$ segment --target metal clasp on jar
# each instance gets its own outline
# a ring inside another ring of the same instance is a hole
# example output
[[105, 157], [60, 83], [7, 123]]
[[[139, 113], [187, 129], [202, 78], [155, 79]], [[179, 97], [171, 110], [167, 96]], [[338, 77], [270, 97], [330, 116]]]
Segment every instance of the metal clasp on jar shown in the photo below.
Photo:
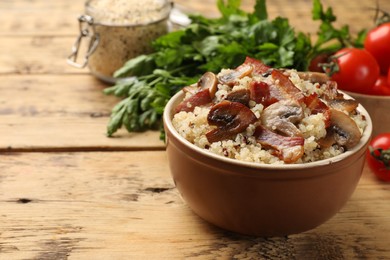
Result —
[[[91, 16], [87, 15], [82, 15], [78, 18], [79, 24], [80, 33], [72, 47], [72, 53], [68, 56], [67, 60], [68, 64], [69, 64], [78, 68], [84, 68], [88, 63], [89, 56], [95, 51], [99, 43], [99, 38], [100, 40], [99, 34], [95, 32], [94, 20]], [[83, 62], [78, 64], [77, 60], [79, 53], [80, 48], [83, 38], [86, 38], [91, 36], [88, 46]]]

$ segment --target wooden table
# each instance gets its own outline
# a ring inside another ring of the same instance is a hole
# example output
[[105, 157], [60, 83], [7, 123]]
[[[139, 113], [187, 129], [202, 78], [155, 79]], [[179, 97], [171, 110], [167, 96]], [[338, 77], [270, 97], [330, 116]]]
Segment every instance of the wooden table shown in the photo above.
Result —
[[[118, 100], [101, 92], [106, 86], [92, 77], [86, 69], [78, 69], [68, 66], [65, 61], [78, 32], [77, 16], [83, 12], [83, 1], [3, 0], [0, 4], [0, 212], [0, 259], [372, 259], [390, 259], [390, 185], [377, 181], [366, 167], [356, 192], [346, 206], [333, 218], [316, 229], [300, 234], [277, 238], [254, 238], [231, 233], [209, 225], [192, 213], [181, 199], [171, 179], [163, 143], [159, 140], [157, 132], [130, 134], [122, 130], [112, 138], [105, 137], [106, 126], [111, 109]], [[326, 6], [333, 5], [339, 24], [349, 23], [352, 32], [370, 26], [373, 12], [366, 12], [367, 8], [375, 5], [375, 0], [353, 1], [323, 0]], [[298, 28], [314, 34], [315, 28], [310, 18], [311, 2], [306, 0], [268, 0], [269, 17], [280, 15], [290, 17], [291, 23]], [[190, 10], [210, 16], [218, 16], [214, 0], [191, 1], [175, 1]], [[243, 8], [250, 11], [253, 6], [253, 0], [243, 1]], [[389, 12], [390, 3], [386, 0], [379, 0], [380, 5]]]

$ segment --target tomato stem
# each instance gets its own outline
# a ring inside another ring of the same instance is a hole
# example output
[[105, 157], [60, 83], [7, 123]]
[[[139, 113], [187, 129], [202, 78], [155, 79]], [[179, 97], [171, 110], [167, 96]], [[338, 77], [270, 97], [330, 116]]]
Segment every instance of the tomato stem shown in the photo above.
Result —
[[370, 146], [369, 147], [369, 151], [372, 157], [379, 161], [380, 161], [385, 165], [386, 169], [390, 170], [390, 149], [384, 150], [386, 149], [378, 148], [374, 148]]
[[326, 72], [326, 74], [330, 77], [341, 70], [340, 69], [337, 59], [349, 53], [349, 51], [347, 51], [343, 53], [338, 55], [334, 55], [330, 56], [329, 61], [329, 62], [325, 63], [321, 63], [317, 64]]
[[390, 14], [384, 10], [379, 7], [379, 4], [377, 0], [375, 11], [375, 14], [374, 21], [376, 25], [377, 26], [378, 26], [385, 23], [390, 21]]

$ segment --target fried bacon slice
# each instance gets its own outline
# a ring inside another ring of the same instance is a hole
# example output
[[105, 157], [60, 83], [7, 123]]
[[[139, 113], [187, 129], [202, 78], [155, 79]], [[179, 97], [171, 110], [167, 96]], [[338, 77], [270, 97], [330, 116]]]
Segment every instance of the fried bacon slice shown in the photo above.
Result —
[[266, 107], [275, 103], [282, 100], [294, 100], [298, 103], [302, 104], [305, 98], [303, 94], [293, 83], [290, 79], [279, 70], [274, 69], [271, 71], [271, 75], [275, 82], [275, 84], [268, 84], [265, 82], [253, 82], [250, 84], [251, 98], [253, 100], [257, 103], [261, 103]]
[[246, 57], [246, 58], [243, 64], [250, 65], [254, 68], [253, 69], [252, 75], [261, 75], [265, 73], [266, 73], [272, 69], [272, 68], [266, 65], [260, 61], [256, 59], [250, 57]]
[[183, 91], [192, 93], [192, 96], [184, 100], [176, 107], [175, 112], [177, 113], [181, 111], [192, 112], [196, 106], [200, 106], [205, 105], [211, 103], [214, 97], [217, 90], [218, 79], [214, 73], [210, 72], [206, 72], [199, 80], [196, 84], [189, 86], [183, 88]]
[[283, 95], [286, 99], [290, 98], [295, 100], [301, 103], [304, 101], [304, 97], [305, 97], [301, 90], [295, 86], [293, 82], [290, 80], [288, 76], [284, 75], [281, 71], [274, 69], [271, 74], [272, 77], [275, 81], [277, 86], [283, 94]]
[[250, 83], [250, 99], [256, 102], [256, 103], [264, 105], [264, 107], [268, 107], [268, 106], [281, 100], [283, 97], [280, 93], [280, 91], [275, 86], [271, 86], [264, 82], [262, 82], [254, 81]]
[[314, 114], [323, 113], [324, 117], [325, 128], [330, 126], [330, 108], [322, 101], [320, 99], [316, 93], [313, 93], [313, 94], [306, 96], [304, 102], [311, 112], [311, 114]]
[[259, 143], [265, 148], [269, 149], [272, 154], [273, 154], [286, 163], [294, 163], [303, 156], [304, 152], [304, 137], [288, 137], [277, 134], [267, 129], [261, 125], [257, 125], [254, 135]]
[[181, 102], [175, 109], [175, 113], [178, 113], [182, 111], [188, 112], [192, 112], [195, 108], [197, 106], [202, 106], [208, 104], [212, 102], [212, 98], [211, 98], [209, 89], [205, 89], [196, 93], [190, 97]]

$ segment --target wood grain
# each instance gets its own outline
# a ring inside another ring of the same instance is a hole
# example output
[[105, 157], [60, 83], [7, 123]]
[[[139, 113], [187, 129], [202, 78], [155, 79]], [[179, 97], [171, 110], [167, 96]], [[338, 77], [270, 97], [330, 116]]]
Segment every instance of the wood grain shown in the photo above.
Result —
[[72, 46], [77, 36], [72, 37], [58, 36], [47, 36], [35, 35], [33, 36], [16, 36], [2, 37], [0, 44], [0, 49], [5, 51], [0, 52], [0, 75], [5, 75], [14, 74], [18, 75], [22, 74], [36, 74], [40, 75], [47, 74], [88, 74], [89, 72], [88, 68], [81, 69], [68, 65], [66, 59], [70, 55]]
[[24, 150], [98, 150], [106, 150], [163, 149], [165, 145], [159, 138], [159, 131], [150, 131], [143, 133], [128, 133], [124, 130], [119, 132], [112, 138], [106, 137], [106, 128], [112, 108], [120, 99], [103, 94], [103, 90], [106, 86], [89, 75], [77, 75], [69, 76], [47, 75], [43, 76], [35, 75], [27, 75], [23, 76], [3, 76], [2, 79], [8, 84], [0, 84], [0, 137], [0, 151], [9, 150], [19, 151]]
[[[40, 1], [18, 0], [19, 1], [5, 0], [0, 2], [0, 35], [17, 35], [30, 36], [34, 35], [47, 36], [76, 36], [78, 33], [78, 28], [77, 17], [84, 13], [84, 0], [67, 1], [63, 0], [46, 2], [41, 0]], [[390, 11], [390, 2], [386, 0], [363, 0], [358, 2], [351, 0], [341, 1], [333, 0], [322, 0], [324, 7], [332, 7], [338, 19], [336, 23], [339, 26], [348, 24], [352, 32], [356, 32], [364, 28], [373, 26], [374, 9], [377, 1], [382, 9]], [[279, 16], [287, 17], [293, 26], [308, 33], [315, 33], [318, 23], [311, 21], [311, 17], [312, 1], [302, 0], [295, 0], [291, 2], [284, 0], [267, 1], [267, 7], [270, 19]], [[219, 17], [220, 15], [214, 0], [191, 1], [185, 0], [174, 0], [173, 2], [180, 8], [185, 11], [198, 13], [210, 17]], [[242, 0], [242, 9], [249, 12], [253, 11], [255, 0]]]
[[165, 153], [161, 151], [147, 152], [44, 153], [4, 154], [0, 157], [0, 222], [0, 259], [139, 259], [147, 257], [147, 259], [386, 259], [390, 254], [388, 243], [390, 228], [389, 186], [377, 181], [371, 173], [366, 169], [356, 191], [349, 202], [335, 217], [316, 229], [300, 234], [277, 238], [261, 238], [244, 236], [225, 231], [208, 224], [192, 213], [183, 201], [175, 188], [170, 175]]

